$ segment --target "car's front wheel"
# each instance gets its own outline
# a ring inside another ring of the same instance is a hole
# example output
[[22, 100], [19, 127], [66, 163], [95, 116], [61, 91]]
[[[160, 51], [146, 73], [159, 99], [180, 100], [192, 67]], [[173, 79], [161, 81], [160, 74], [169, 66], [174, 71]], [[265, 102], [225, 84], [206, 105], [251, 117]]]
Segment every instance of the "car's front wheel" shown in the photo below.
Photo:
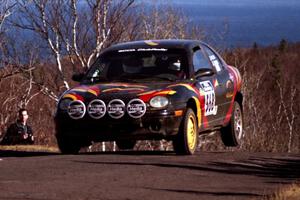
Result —
[[129, 150], [133, 149], [136, 143], [136, 141], [134, 140], [120, 140], [116, 141], [116, 143], [119, 149], [124, 150]]
[[187, 155], [191, 155], [195, 153], [197, 147], [198, 139], [198, 135], [197, 120], [193, 110], [190, 108], [188, 108], [183, 119], [181, 124], [180, 129], [176, 137], [173, 141], [173, 146], [176, 153], [176, 154]]
[[240, 145], [242, 141], [243, 137], [243, 114], [242, 109], [239, 103], [235, 101], [234, 103], [232, 115], [229, 123], [227, 126], [222, 128], [221, 131], [221, 137], [223, 142], [225, 146], [228, 146], [235, 147]]
[[61, 153], [66, 154], [78, 154], [79, 150], [80, 152], [81, 146], [79, 140], [72, 139], [68, 137], [61, 135], [56, 135], [57, 141], [58, 146], [61, 152]]

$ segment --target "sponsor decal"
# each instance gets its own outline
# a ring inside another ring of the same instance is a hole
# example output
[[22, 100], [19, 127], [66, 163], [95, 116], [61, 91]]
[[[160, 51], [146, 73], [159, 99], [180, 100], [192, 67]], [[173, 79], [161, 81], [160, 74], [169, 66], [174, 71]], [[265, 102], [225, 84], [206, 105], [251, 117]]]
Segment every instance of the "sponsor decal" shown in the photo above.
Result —
[[99, 119], [103, 117], [105, 115], [106, 111], [106, 107], [105, 103], [102, 100], [96, 99], [92, 101], [91, 101], [88, 106], [87, 111], [90, 116], [95, 119]]
[[219, 62], [216, 56], [214, 55], [210, 55], [209, 58], [216, 70], [216, 71], [220, 72], [218, 71], [221, 71], [221, 67]]
[[137, 50], [133, 49], [121, 49], [123, 50], [118, 50], [119, 53], [126, 52], [133, 52]]
[[139, 52], [142, 51], [168, 51], [168, 49], [162, 48], [140, 48], [136, 50]]
[[136, 52], [149, 51], [168, 51], [168, 49], [162, 48], [140, 48], [136, 49], [130, 49], [118, 50], [119, 53], [130, 52], [134, 52], [138, 51]]
[[207, 116], [211, 115], [215, 115], [217, 114], [217, 110], [218, 108], [215, 104], [216, 100], [214, 88], [211, 82], [209, 81], [202, 81], [204, 82], [200, 82], [200, 94], [201, 92], [204, 96], [204, 115]]
[[113, 99], [115, 100], [111, 100], [108, 105], [107, 110], [108, 113], [110, 117], [115, 118], [113, 119], [118, 119], [124, 116], [125, 112], [125, 104], [122, 100], [118, 99]]
[[234, 85], [232, 80], [228, 80], [226, 83], [226, 89], [228, 92], [226, 94], [226, 98], [230, 98], [233, 97], [234, 93]]
[[145, 114], [146, 110], [146, 104], [140, 99], [133, 99], [130, 101], [129, 102], [127, 106], [127, 112], [130, 117], [135, 118], [139, 118], [143, 116]]
[[86, 108], [83, 102], [79, 100], [74, 100], [76, 101], [72, 101], [69, 105], [68, 108], [68, 112], [69, 116], [73, 119], [78, 119], [83, 118], [84, 114], [85, 116]]
[[145, 40], [145, 43], [148, 45], [153, 46], [157, 46], [158, 44], [158, 43], [151, 40]]

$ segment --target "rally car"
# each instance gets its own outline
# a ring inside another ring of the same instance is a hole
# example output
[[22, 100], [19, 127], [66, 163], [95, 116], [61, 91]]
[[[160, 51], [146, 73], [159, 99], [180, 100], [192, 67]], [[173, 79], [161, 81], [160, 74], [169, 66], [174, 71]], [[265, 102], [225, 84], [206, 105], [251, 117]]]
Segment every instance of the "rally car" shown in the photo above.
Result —
[[105, 49], [85, 74], [76, 74], [72, 77], [74, 81], [79, 81], [80, 85], [65, 92], [59, 100], [55, 118], [57, 143], [62, 153], [78, 153], [81, 147], [88, 146], [91, 142], [110, 141], [115, 141], [119, 149], [133, 149], [137, 140], [159, 140], [164, 139], [173, 142], [174, 151], [178, 154], [193, 155], [197, 147], [198, 135], [212, 131], [220, 130], [222, 140], [226, 146], [238, 146], [243, 138], [243, 112], [242, 107], [243, 97], [241, 91], [241, 77], [239, 71], [234, 67], [227, 64], [216, 51], [206, 44], [200, 41], [188, 40], [157, 40], [153, 41], [137, 41], [118, 44]]

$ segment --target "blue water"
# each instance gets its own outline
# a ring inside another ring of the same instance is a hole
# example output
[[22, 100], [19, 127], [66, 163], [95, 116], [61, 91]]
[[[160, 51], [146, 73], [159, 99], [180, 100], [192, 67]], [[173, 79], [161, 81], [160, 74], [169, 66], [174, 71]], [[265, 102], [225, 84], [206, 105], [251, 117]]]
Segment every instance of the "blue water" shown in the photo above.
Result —
[[[300, 0], [184, 0], [169, 0], [168, 2], [181, 9], [182, 9], [185, 14], [188, 15], [192, 23], [196, 24], [204, 29], [208, 37], [208, 39], [218, 44], [218, 40], [228, 47], [239, 47], [251, 46], [255, 42], [263, 46], [276, 44], [283, 38], [291, 42], [295, 42], [300, 41]], [[220, 35], [222, 37], [218, 39]]]

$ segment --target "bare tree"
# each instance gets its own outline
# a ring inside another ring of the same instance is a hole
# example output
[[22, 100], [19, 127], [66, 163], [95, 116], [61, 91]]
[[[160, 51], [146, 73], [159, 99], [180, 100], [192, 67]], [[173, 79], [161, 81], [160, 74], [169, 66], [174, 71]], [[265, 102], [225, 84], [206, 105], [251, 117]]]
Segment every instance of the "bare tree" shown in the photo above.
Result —
[[[6, 61], [5, 56], [6, 43], [4, 38], [6, 37], [4, 35], [5, 31], [4, 24], [10, 15], [12, 15], [15, 4], [13, 4], [9, 1], [7, 0], [3, 0], [0, 4], [0, 85], [2, 81], [2, 80], [7, 79], [14, 76], [19, 73], [19, 71], [15, 69], [11, 68], [13, 67], [5, 68], [10, 64]], [[6, 110], [6, 109], [10, 109], [6, 107], [3, 109], [3, 105], [0, 114], [0, 138], [1, 138], [3, 130], [4, 130], [5, 126], [9, 119], [10, 115], [7, 115]], [[1, 94], [1, 99], [5, 97], [7, 96], [2, 96], [3, 92], [1, 91], [5, 88], [1, 87], [0, 96]], [[2, 105], [5, 104], [5, 99], [1, 100]]]
[[30, 2], [25, 0], [17, 1], [19, 6], [19, 12], [23, 15], [13, 24], [20, 28], [33, 31], [45, 41], [48, 45], [56, 60], [56, 63], [62, 80], [64, 84], [65, 88], [69, 89], [69, 85], [64, 76], [61, 60], [62, 48], [62, 40], [60, 32], [61, 20], [60, 22], [61, 13], [61, 9], [60, 5], [63, 6], [63, 1], [55, 1], [54, 3], [50, 3], [46, 0], [42, 1], [34, 0]]
[[[85, 68], [90, 66], [93, 61], [99, 54], [102, 49], [105, 45], [112, 33], [112, 30], [122, 16], [133, 2], [133, 0], [123, 0], [116, 3], [110, 0], [89, 0], [81, 1], [82, 8], [78, 8], [79, 0], [69, 0], [65, 1], [61, 0], [54, 1], [42, 0], [44, 1], [34, 0], [30, 1], [24, 0], [18, 0], [17, 2], [19, 7], [20, 17], [12, 23], [17, 27], [26, 30], [30, 30], [42, 39], [48, 46], [55, 59], [57, 68], [64, 87], [69, 90], [69, 84], [66, 77], [66, 73], [62, 61], [67, 54], [72, 64], [76, 63], [75, 59]], [[90, 44], [92, 48], [87, 52], [85, 43]], [[88, 9], [91, 16], [87, 16], [82, 12]], [[79, 24], [87, 24], [87, 26], [79, 26]], [[90, 43], [94, 40], [94, 44]]]
[[16, 3], [12, 3], [11, 1], [7, 0], [2, 0], [1, 4], [0, 5], [0, 34], [3, 29], [3, 26], [5, 21], [13, 12], [13, 8], [15, 7]]
[[188, 26], [189, 20], [187, 16], [183, 14], [183, 12], [177, 8], [176, 8], [171, 5], [162, 4], [156, 3], [151, 6], [150, 8], [145, 6], [141, 7], [139, 16], [138, 17], [141, 21], [142, 25], [140, 30], [142, 39], [182, 39], [190, 37], [190, 35], [188, 32]]
[[297, 92], [297, 88], [294, 85], [286, 83], [287, 84], [280, 83], [280, 80], [276, 80], [276, 84], [277, 84], [279, 90], [280, 104], [280, 109], [282, 105], [283, 115], [286, 120], [286, 121], [288, 128], [289, 137], [288, 138], [288, 152], [292, 152], [292, 147], [294, 136], [295, 121], [296, 117], [295, 104], [295, 100]]
[[[3, 0], [0, 5], [0, 67], [5, 67], [3, 66], [7, 64], [8, 63], [3, 60], [5, 60], [4, 58], [3, 51], [5, 51], [5, 47], [4, 36], [5, 31], [4, 24], [7, 20], [10, 15], [12, 15], [14, 7], [15, 7], [15, 3], [11, 3], [11, 1], [5, 0]], [[13, 72], [9, 74], [4, 75], [7, 77], [14, 74]], [[1, 82], [1, 78], [0, 76], [0, 80]]]

